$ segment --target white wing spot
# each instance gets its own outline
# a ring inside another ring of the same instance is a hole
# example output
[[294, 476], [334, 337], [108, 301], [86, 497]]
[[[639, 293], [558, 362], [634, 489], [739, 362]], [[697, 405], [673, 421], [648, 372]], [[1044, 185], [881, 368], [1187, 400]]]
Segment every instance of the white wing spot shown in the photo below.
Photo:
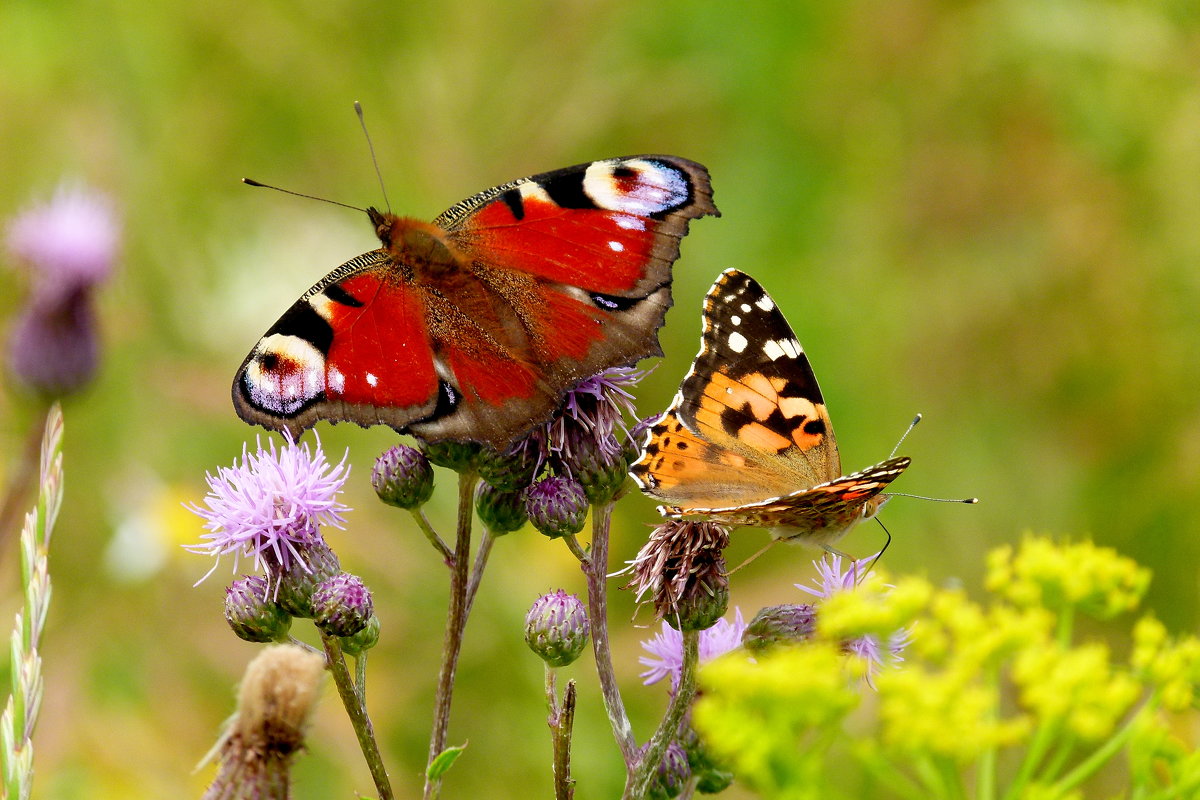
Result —
[[748, 344], [748, 340], [741, 334], [735, 331], [729, 335], [727, 341], [730, 348], [737, 353], [743, 353]]
[[742, 303], [740, 307], [743, 312], [748, 313], [751, 311], [751, 306], [746, 303]]
[[609, 241], [608, 246], [615, 252], [621, 252], [625, 250], [624, 246], [621, 242], [615, 241]]
[[731, 323], [736, 326], [741, 324], [741, 317], [736, 315], [731, 317]]
[[328, 388], [333, 392], [337, 394], [343, 394], [345, 385], [345, 376], [335, 367], [330, 367], [327, 371]]
[[786, 339], [782, 340], [769, 340], [763, 346], [763, 351], [770, 359], [775, 360], [785, 356], [791, 358], [797, 358], [801, 351], [799, 343], [794, 339]]
[[372, 373], [365, 373], [365, 378], [368, 384], [373, 387], [377, 386], [379, 381], [378, 377]]
[[772, 299], [766, 295], [762, 295], [755, 303], [763, 312], [768, 312], [774, 309], [775, 305]]

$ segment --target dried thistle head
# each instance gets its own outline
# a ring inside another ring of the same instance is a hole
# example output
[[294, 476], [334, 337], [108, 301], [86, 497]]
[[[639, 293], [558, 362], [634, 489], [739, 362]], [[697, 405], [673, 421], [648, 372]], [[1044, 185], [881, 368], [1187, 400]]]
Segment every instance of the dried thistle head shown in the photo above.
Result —
[[728, 604], [729, 591], [728, 578], [723, 552], [729, 541], [729, 530], [720, 524], [706, 521], [668, 520], [653, 530], [648, 541], [630, 564], [633, 575], [632, 586], [636, 587], [639, 602], [649, 593], [657, 615], [681, 630], [702, 630], [711, 626], [724, 614]]
[[205, 800], [283, 800], [290, 796], [290, 767], [295, 754], [302, 748], [308, 720], [319, 696], [319, 687], [324, 668], [324, 657], [294, 645], [277, 645], [266, 648], [247, 667], [239, 690], [238, 709], [218, 745], [220, 765], [218, 775], [204, 795]]

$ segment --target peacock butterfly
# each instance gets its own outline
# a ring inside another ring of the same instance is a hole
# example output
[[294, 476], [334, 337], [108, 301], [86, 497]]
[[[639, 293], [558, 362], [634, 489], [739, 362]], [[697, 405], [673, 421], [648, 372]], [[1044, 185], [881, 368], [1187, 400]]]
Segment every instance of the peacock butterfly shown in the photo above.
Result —
[[480, 193], [449, 208], [431, 223], [366, 209], [382, 246], [344, 263], [307, 291], [262, 337], [240, 366], [231, 388], [235, 410], [244, 421], [297, 435], [321, 420], [387, 425], [428, 441], [473, 440], [501, 449], [552, 414], [567, 389], [601, 370], [661, 354], [656, 335], [671, 301], [671, 268], [691, 219], [720, 214], [713, 203], [708, 169], [697, 163], [673, 156], [645, 155], [596, 161], [517, 180]]

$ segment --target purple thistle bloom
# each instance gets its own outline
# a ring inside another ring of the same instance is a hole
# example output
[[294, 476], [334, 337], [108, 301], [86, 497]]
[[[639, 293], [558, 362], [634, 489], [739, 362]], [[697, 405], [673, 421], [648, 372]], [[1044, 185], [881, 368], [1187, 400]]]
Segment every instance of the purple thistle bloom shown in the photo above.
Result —
[[[670, 675], [672, 690], [678, 685], [682, 668], [683, 648], [682, 633], [663, 621], [661, 632], [640, 644], [649, 655], [639, 657], [639, 663], [649, 668], [640, 674], [645, 685], [651, 685]], [[722, 618], [709, 628], [699, 632], [699, 663], [703, 664], [739, 647], [746, 626], [740, 608], [735, 607], [735, 615], [732, 622]]]
[[217, 562], [201, 581], [214, 571], [225, 554], [234, 554], [234, 571], [241, 556], [253, 557], [256, 569], [275, 565], [285, 572], [294, 558], [303, 563], [299, 549], [320, 541], [319, 525], [325, 524], [342, 528], [347, 507], [336, 499], [351, 469], [346, 463], [347, 453], [336, 467], [329, 464], [318, 440], [314, 450], [310, 451], [308, 444], [297, 445], [285, 434], [286, 443], [277, 449], [272, 439], [267, 450], [257, 441], [257, 452], [251, 455], [244, 444], [241, 460], [229, 468], [219, 468], [216, 476], [206, 474], [210, 491], [205, 499], [206, 509], [194, 504], [184, 504], [187, 508], [205, 520], [203, 542], [184, 546], [190, 551], [216, 557]]
[[60, 186], [51, 200], [23, 211], [8, 226], [6, 245], [11, 256], [25, 266], [30, 282], [29, 299], [12, 327], [8, 358], [12, 372], [31, 388], [50, 393], [64, 393], [78, 388], [94, 374], [99, 352], [91, 295], [96, 285], [110, 276], [120, 240], [120, 228], [111, 202], [105, 195], [80, 186]]
[[[827, 599], [837, 593], [854, 589], [859, 581], [872, 573], [860, 573], [860, 565], [871, 563], [879, 554], [858, 560], [851, 560], [848, 569], [842, 573], [842, 556], [832, 554], [813, 563], [818, 573], [818, 578], [814, 580], [815, 588], [795, 583], [796, 588], [820, 599]], [[876, 635], [867, 635], [845, 642], [843, 646], [845, 650], [863, 659], [867, 664], [866, 682], [874, 688], [873, 677], [885, 663], [894, 664], [904, 660], [901, 653], [911, 641], [911, 630], [902, 628], [889, 636], [886, 647]]]
[[634, 414], [633, 396], [628, 390], [642, 380], [649, 372], [631, 367], [615, 367], [603, 371], [582, 381], [565, 395], [562, 410], [546, 426], [546, 448], [551, 454], [569, 465], [575, 456], [576, 438], [582, 435], [593, 441], [604, 456], [613, 462], [622, 455], [622, 443], [615, 433], [619, 429], [623, 434], [628, 435], [623, 413]]

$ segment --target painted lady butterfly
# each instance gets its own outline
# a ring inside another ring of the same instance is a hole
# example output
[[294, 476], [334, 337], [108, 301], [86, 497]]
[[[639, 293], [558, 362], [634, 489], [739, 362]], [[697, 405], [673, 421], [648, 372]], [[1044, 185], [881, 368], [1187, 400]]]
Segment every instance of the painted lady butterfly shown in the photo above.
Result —
[[860, 520], [874, 516], [887, 498], [880, 492], [909, 466], [910, 458], [894, 458], [844, 477], [832, 425], [810, 363], [782, 313], [758, 282], [738, 270], [726, 270], [709, 291], [704, 304], [702, 347], [668, 411], [650, 428], [643, 454], [630, 471], [645, 493], [667, 504], [659, 509], [668, 516], [701, 516], [723, 524], [773, 528], [774, 535], [828, 548]]
[[661, 354], [656, 333], [671, 302], [671, 268], [691, 219], [719, 213], [712, 201], [709, 173], [702, 165], [674, 156], [645, 155], [597, 161], [521, 179], [487, 190], [446, 210], [431, 223], [367, 209], [382, 246], [342, 264], [309, 290], [269, 329], [240, 366], [231, 389], [236, 412], [247, 422], [297, 435], [320, 420], [352, 421], [364, 426], [384, 424], [427, 440], [476, 440], [501, 449], [553, 413], [566, 389], [601, 370]]

